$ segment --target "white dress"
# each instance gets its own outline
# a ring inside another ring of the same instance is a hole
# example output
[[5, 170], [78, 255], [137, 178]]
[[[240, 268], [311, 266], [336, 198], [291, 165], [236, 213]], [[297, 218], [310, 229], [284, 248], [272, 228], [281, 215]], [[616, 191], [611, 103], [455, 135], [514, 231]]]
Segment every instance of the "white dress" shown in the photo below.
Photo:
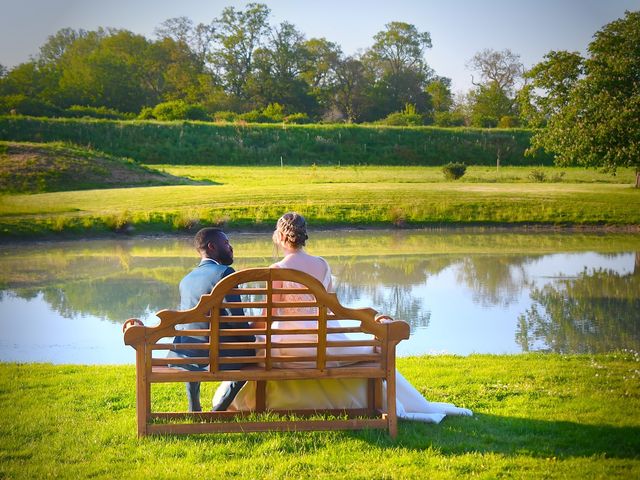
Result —
[[[310, 379], [304, 380], [270, 381], [266, 383], [266, 409], [320, 409], [367, 408], [367, 381], [363, 379]], [[453, 404], [427, 401], [396, 369], [396, 404], [398, 418], [434, 423], [438, 423], [447, 415], [472, 415], [471, 410], [457, 407]], [[247, 411], [255, 408], [256, 382], [247, 382], [230, 405], [229, 410], [236, 411]], [[317, 328], [314, 321], [275, 321], [273, 327], [279, 329]], [[273, 342], [316, 341], [316, 334], [298, 335], [273, 335]], [[331, 273], [328, 264], [319, 257], [313, 257], [303, 254], [309, 259], [320, 259], [326, 267], [323, 275], [315, 275], [328, 290], [331, 285]], [[315, 356], [315, 349], [294, 348], [288, 354]], [[300, 261], [290, 262], [292, 254], [271, 267], [292, 268], [288, 263], [293, 263], [300, 268]], [[217, 390], [213, 400], [214, 406], [226, 391], [228, 382], [223, 382]], [[295, 309], [287, 308], [286, 315], [309, 314], [308, 309], [302, 308]], [[348, 336], [342, 333], [328, 335], [328, 340], [346, 340]], [[287, 348], [272, 349], [273, 356], [288, 356]], [[288, 294], [284, 301], [303, 301], [302, 295], [297, 294], [293, 295]], [[340, 347], [329, 347], [327, 352], [334, 355], [340, 355]], [[309, 367], [314, 365], [302, 363], [296, 364], [288, 362], [287, 367]], [[372, 352], [371, 347], [357, 347], [363, 355]], [[284, 282], [283, 288], [294, 288], [300, 286], [291, 282]], [[340, 326], [340, 321], [328, 321], [328, 326]], [[386, 388], [383, 388], [383, 405], [386, 401]], [[349, 348], [349, 354], [356, 353], [354, 346]], [[313, 275], [313, 270], [318, 271], [317, 267], [308, 271]]]

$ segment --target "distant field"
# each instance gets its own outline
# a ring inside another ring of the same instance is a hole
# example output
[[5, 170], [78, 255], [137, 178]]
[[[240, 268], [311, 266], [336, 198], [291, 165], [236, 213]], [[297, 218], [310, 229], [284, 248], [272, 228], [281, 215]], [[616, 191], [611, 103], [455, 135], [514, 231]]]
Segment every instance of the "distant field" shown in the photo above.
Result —
[[6, 195], [0, 198], [0, 236], [8, 237], [56, 232], [66, 232], [77, 235], [116, 230], [141, 232], [191, 230], [205, 224], [223, 224], [230, 228], [269, 228], [281, 214], [289, 210], [296, 210], [304, 214], [316, 226], [392, 226], [542, 224], [561, 225], [640, 225], [640, 191], [631, 187], [632, 172], [622, 171], [615, 177], [581, 169], [538, 169], [551, 181], [530, 182], [531, 167], [512, 167], [499, 170], [479, 167], [471, 168], [462, 180], [445, 182], [438, 168], [409, 167], [193, 167], [161, 166], [161, 170], [173, 175], [208, 181], [209, 185], [188, 185], [61, 192], [30, 195]]
[[[175, 176], [214, 182], [218, 184], [249, 185], [261, 186], [330, 183], [439, 183], [450, 182], [444, 178], [441, 167], [345, 166], [280, 167], [154, 165], [159, 170]], [[469, 166], [464, 176], [454, 183], [532, 183], [532, 173], [541, 172], [545, 180], [537, 183], [602, 183], [631, 185], [635, 180], [635, 174], [632, 168], [619, 169], [616, 175], [592, 169], [547, 167], [501, 167]]]

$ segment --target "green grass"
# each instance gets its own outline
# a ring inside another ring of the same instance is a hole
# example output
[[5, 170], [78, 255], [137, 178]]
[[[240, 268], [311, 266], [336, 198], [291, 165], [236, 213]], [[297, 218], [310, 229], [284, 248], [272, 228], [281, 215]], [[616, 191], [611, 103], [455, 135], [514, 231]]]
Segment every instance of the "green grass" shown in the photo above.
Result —
[[[162, 164], [153, 167], [177, 177], [185, 177], [195, 180], [213, 182], [217, 184], [226, 184], [254, 186], [332, 183], [442, 183], [452, 182], [444, 178], [442, 167], [349, 166], [339, 167], [314, 166], [308, 167], [257, 167], [176, 165]], [[453, 183], [535, 183], [529, 176], [533, 170], [543, 172], [546, 181], [540, 183], [599, 183], [632, 185], [635, 179], [634, 169], [630, 168], [619, 169], [615, 176], [595, 169], [546, 167], [496, 167], [468, 166], [464, 176]]]
[[15, 116], [0, 116], [0, 139], [18, 141], [62, 141], [91, 147], [112, 155], [131, 158], [143, 164], [256, 165], [280, 165], [281, 161], [286, 165], [442, 165], [451, 161], [475, 165], [495, 165], [497, 156], [501, 157], [501, 165], [550, 165], [554, 162], [551, 155], [539, 151], [534, 157], [525, 157], [524, 152], [530, 146], [531, 130], [521, 129], [497, 129], [375, 126], [367, 125], [325, 125], [239, 124], [181, 121], [121, 121], [90, 119], [58, 119]]
[[[351, 432], [273, 433], [170, 436], [136, 439], [133, 366], [60, 366], [44, 364], [0, 364], [0, 478], [227, 478], [431, 478], [435, 479], [480, 478], [639, 478], [640, 472], [640, 356], [633, 352], [595, 356], [525, 355], [506, 356], [476, 355], [467, 357], [429, 356], [398, 359], [399, 370], [431, 401], [449, 401], [475, 410], [475, 417], [448, 417], [439, 426], [401, 421], [396, 442], [379, 431]], [[184, 409], [183, 385], [164, 385], [155, 395], [169, 408]], [[212, 397], [213, 385], [204, 385], [203, 399]]]
[[215, 184], [195, 186], [173, 186], [61, 192], [31, 195], [7, 195], [0, 197], [0, 236], [11, 237], [57, 232], [68, 232], [79, 235], [115, 230], [133, 230], [140, 232], [192, 230], [202, 225], [221, 224], [231, 228], [271, 228], [282, 213], [293, 209], [305, 215], [313, 226], [410, 226], [535, 224], [556, 225], [640, 225], [640, 191], [624, 183], [597, 183], [609, 178], [617, 182], [620, 177], [609, 177], [583, 170], [573, 170], [565, 176], [568, 181], [525, 183], [529, 167], [513, 167], [500, 172], [509, 179], [498, 182], [487, 169], [470, 168], [469, 181], [445, 182], [438, 178], [437, 169], [409, 167], [290, 167], [280, 168], [256, 167], [168, 167], [163, 169], [174, 175], [187, 175], [198, 180], [207, 180]]

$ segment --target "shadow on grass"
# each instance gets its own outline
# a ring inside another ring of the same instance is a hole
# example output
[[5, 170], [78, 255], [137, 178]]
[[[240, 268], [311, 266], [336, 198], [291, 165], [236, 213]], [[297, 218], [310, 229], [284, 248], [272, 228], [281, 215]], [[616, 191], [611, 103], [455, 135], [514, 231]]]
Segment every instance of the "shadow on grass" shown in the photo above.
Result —
[[255, 448], [276, 442], [280, 452], [300, 454], [316, 451], [319, 447], [335, 448], [345, 437], [369, 443], [374, 449], [397, 449], [416, 452], [431, 451], [446, 456], [455, 456], [469, 453], [496, 454], [508, 457], [520, 456], [563, 459], [581, 457], [595, 457], [626, 459], [640, 459], [640, 427], [619, 427], [603, 425], [587, 425], [563, 421], [548, 421], [480, 414], [473, 417], [454, 417], [445, 419], [441, 425], [426, 424], [417, 422], [400, 421], [398, 438], [394, 440], [383, 430], [316, 432], [267, 432], [238, 434], [188, 435], [163, 435], [147, 437], [146, 442], [163, 443], [170, 438], [180, 438], [197, 444], [213, 442], [243, 449]]
[[[426, 449], [435, 449], [446, 455], [472, 452], [489, 453], [496, 453], [509, 456], [522, 454], [535, 457], [554, 457], [559, 458], [601, 456], [613, 458], [640, 458], [640, 427], [619, 427], [603, 425], [587, 425], [564, 421], [549, 421], [480, 414], [470, 418], [448, 418], [440, 425], [432, 425], [401, 421], [397, 442], [385, 441], [376, 435], [375, 443], [386, 443], [390, 446], [421, 450]], [[364, 432], [360, 434], [368, 438], [373, 432]]]

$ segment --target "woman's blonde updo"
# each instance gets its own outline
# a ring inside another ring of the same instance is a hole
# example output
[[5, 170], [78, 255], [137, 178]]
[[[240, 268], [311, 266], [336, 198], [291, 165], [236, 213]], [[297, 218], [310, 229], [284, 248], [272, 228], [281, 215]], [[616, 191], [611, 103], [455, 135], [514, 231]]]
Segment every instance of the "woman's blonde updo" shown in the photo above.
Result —
[[283, 246], [295, 249], [299, 249], [305, 246], [306, 240], [308, 239], [306, 227], [306, 222], [304, 217], [294, 212], [290, 212], [283, 215], [278, 221], [273, 235], [273, 239], [276, 245], [281, 244]]

